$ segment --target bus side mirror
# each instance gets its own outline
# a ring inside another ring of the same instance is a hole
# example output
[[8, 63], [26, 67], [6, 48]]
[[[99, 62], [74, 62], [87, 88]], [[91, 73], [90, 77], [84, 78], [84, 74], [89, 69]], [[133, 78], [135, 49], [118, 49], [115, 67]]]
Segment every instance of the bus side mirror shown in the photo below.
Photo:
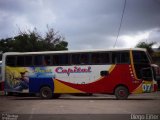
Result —
[[109, 72], [107, 71], [101, 71], [100, 74], [102, 77], [110, 75], [109, 74]]

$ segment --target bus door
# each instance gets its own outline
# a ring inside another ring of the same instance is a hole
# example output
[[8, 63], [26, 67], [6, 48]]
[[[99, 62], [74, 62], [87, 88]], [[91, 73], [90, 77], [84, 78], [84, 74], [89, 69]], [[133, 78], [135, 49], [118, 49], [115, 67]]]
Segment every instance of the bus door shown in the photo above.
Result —
[[146, 51], [133, 51], [133, 59], [135, 71], [137, 79], [141, 81], [142, 83], [142, 92], [149, 92], [153, 91], [153, 82], [154, 78], [153, 71], [151, 67], [150, 62], [145, 52]]

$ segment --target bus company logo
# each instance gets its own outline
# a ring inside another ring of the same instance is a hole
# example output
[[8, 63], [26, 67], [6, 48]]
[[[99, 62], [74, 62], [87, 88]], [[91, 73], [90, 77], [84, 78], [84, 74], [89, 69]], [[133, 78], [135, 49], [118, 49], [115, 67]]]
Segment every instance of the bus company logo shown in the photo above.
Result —
[[68, 69], [61, 67], [57, 67], [55, 70], [56, 73], [65, 74], [67, 74], [69, 77], [70, 73], [90, 73], [91, 71], [91, 67], [89, 66], [85, 68], [79, 67], [74, 66], [76, 67], [72, 68], [66, 68]]

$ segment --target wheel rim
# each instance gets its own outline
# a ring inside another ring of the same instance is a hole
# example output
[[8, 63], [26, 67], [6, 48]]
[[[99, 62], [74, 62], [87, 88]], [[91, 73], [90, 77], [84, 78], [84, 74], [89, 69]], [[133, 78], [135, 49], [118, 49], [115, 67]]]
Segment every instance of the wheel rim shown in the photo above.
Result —
[[126, 95], [124, 90], [120, 90], [119, 93], [120, 96], [124, 97]]
[[46, 98], [47, 96], [48, 98], [49, 92], [48, 90], [47, 90], [45, 90], [42, 92], [42, 96]]

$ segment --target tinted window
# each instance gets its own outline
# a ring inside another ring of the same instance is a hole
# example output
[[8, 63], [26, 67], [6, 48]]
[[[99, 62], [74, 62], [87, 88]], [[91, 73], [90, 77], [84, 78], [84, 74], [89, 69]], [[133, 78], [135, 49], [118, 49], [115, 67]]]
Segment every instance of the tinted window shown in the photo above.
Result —
[[134, 63], [149, 63], [149, 60], [145, 52], [143, 51], [133, 51], [133, 59]]
[[72, 59], [70, 60], [72, 60], [71, 64], [80, 64], [80, 54], [72, 54]]
[[89, 54], [81, 54], [80, 57], [80, 64], [88, 64], [89, 62]]
[[49, 55], [45, 55], [44, 58], [44, 65], [51, 65], [51, 57]]
[[15, 62], [16, 58], [15, 56], [7, 56], [6, 61], [6, 65], [11, 66], [15, 66]]
[[41, 55], [38, 55], [34, 56], [34, 65], [43, 65], [43, 56]]
[[89, 64], [89, 54], [87, 53], [82, 53], [78, 54], [72, 54], [72, 64]]
[[53, 56], [52, 60], [53, 58], [53, 65], [58, 65], [59, 63], [59, 59], [58, 55], [53, 55], [52, 58]]
[[129, 63], [129, 52], [113, 52], [112, 55], [112, 63], [116, 64], [119, 63], [117, 64]]
[[120, 63], [121, 59], [120, 61], [121, 56], [120, 53], [112, 53], [112, 63], [116, 63], [114, 64], [119, 63]]
[[61, 54], [59, 55], [53, 55], [53, 65], [68, 65], [69, 63], [69, 59], [68, 54]]
[[25, 65], [28, 66], [32, 66], [32, 56], [25, 56]]
[[130, 61], [129, 52], [125, 52], [121, 53], [121, 63], [129, 63]]
[[17, 56], [17, 66], [24, 66], [25, 62], [24, 61], [24, 56]]
[[91, 56], [91, 63], [94, 64], [105, 64], [110, 62], [110, 60], [109, 53], [92, 53]]

